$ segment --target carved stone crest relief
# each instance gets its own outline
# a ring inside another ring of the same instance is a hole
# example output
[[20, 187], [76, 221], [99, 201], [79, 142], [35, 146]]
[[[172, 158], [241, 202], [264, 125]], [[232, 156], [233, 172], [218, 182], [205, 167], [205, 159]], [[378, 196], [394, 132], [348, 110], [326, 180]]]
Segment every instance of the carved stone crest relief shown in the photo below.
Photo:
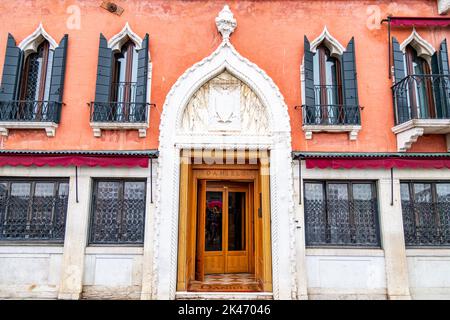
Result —
[[240, 91], [241, 83], [235, 78], [228, 73], [222, 73], [222, 74], [211, 80], [209, 84], [209, 99], [208, 110], [209, 118], [208, 127], [210, 131], [236, 130], [240, 130], [241, 123], [240, 118]]
[[268, 129], [268, 120], [265, 108], [254, 92], [244, 83], [229, 73], [225, 71], [208, 82], [204, 85], [193, 95], [184, 111], [182, 121], [182, 132], [201, 133], [222, 131], [231, 132], [239, 132], [243, 134], [257, 135], [266, 133]]

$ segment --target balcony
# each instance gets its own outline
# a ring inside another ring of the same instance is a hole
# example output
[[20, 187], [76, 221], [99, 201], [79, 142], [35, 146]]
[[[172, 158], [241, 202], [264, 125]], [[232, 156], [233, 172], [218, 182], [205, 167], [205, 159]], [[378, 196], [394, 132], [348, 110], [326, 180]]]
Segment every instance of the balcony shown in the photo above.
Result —
[[421, 136], [425, 134], [445, 134], [447, 138], [447, 144], [450, 151], [450, 96], [449, 75], [410, 75], [395, 84], [392, 88], [393, 92], [395, 119], [395, 127], [391, 129], [397, 135], [397, 147], [399, 152], [404, 152], [411, 148], [412, 144]]
[[139, 134], [139, 137], [146, 137], [148, 127], [149, 109], [150, 104], [134, 102], [136, 95], [136, 83], [118, 83], [113, 85], [113, 93], [112, 102], [97, 102], [95, 101], [90, 103], [90, 124], [93, 129], [95, 137], [100, 137], [102, 130], [138, 130]]
[[49, 137], [55, 136], [55, 132], [60, 120], [62, 103], [54, 101], [32, 101], [17, 100], [13, 101], [0, 101], [0, 134], [7, 137], [9, 133], [9, 129], [44, 129]]
[[344, 100], [340, 97], [342, 90], [341, 86], [328, 85], [324, 86], [315, 86], [315, 101], [322, 103], [310, 106], [308, 105], [302, 105], [303, 125], [303, 129], [305, 132], [305, 138], [308, 140], [312, 139], [313, 133], [318, 132], [349, 132], [349, 140], [356, 140], [361, 127], [360, 112], [362, 108], [357, 105], [348, 105], [338, 102]]

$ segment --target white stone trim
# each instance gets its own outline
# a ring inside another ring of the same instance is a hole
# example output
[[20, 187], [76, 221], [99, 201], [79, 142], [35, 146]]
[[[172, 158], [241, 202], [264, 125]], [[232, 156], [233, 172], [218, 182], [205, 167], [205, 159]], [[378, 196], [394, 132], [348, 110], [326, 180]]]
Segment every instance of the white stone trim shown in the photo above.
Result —
[[215, 20], [217, 29], [221, 34], [224, 40], [228, 40], [231, 34], [232, 33], [233, 33], [237, 26], [237, 22], [235, 18], [228, 5], [225, 5], [224, 7]]
[[50, 50], [54, 50], [58, 47], [58, 43], [48, 34], [44, 28], [42, 23], [40, 23], [36, 30], [22, 41], [18, 46], [26, 55], [33, 52], [37, 52], [37, 49], [44, 39], [48, 41], [50, 46]]
[[113, 246], [89, 246], [87, 247], [86, 248], [85, 253], [89, 255], [142, 255], [143, 253], [143, 249], [141, 246], [137, 247], [133, 247]]
[[56, 128], [58, 128], [58, 124], [57, 124], [53, 122], [35, 122], [8, 121], [4, 122], [0, 122], [0, 135], [4, 136], [8, 136], [9, 134], [9, 129], [43, 129], [45, 130], [48, 137], [54, 137], [56, 133]]
[[315, 53], [317, 49], [318, 46], [323, 43], [330, 51], [332, 57], [341, 56], [346, 50], [344, 46], [340, 44], [340, 42], [335, 38], [331, 35], [326, 26], [325, 25], [324, 29], [320, 35], [315, 39], [311, 42], [310, 47], [311, 52]]
[[450, 257], [450, 248], [445, 248], [435, 247], [433, 248], [426, 248], [410, 249], [406, 249], [406, 253], [407, 257]]
[[320, 132], [339, 133], [343, 133], [348, 132], [349, 136], [349, 140], [353, 141], [357, 140], [358, 134], [362, 127], [361, 125], [303, 125], [302, 128], [305, 133], [305, 140], [311, 140], [314, 132], [318, 133]]
[[384, 250], [376, 248], [372, 249], [348, 248], [306, 248], [306, 255], [319, 256], [343, 256], [347, 257], [349, 256], [354, 257], [362, 256], [377, 257], [385, 257]]
[[398, 125], [392, 128], [392, 131], [396, 134], [397, 142], [397, 150], [400, 152], [404, 152], [411, 148], [412, 144], [416, 142], [420, 136], [422, 136], [425, 134], [446, 134], [448, 148], [450, 148], [450, 141], [449, 137], [450, 131], [450, 119], [413, 119]]
[[450, 0], [437, 0], [438, 6], [438, 12], [440, 15], [444, 15], [447, 14], [450, 9]]
[[[226, 70], [249, 86], [255, 93], [266, 107], [270, 124], [267, 133], [273, 140], [270, 146], [270, 170], [272, 225], [272, 250], [273, 294], [275, 299], [290, 299], [295, 297], [295, 255], [294, 220], [292, 192], [293, 185], [291, 173], [287, 169], [291, 164], [291, 134], [289, 117], [284, 99], [275, 83], [263, 70], [240, 55], [227, 38], [223, 37], [223, 41], [212, 54], [187, 70], [175, 83], [166, 97], [161, 118], [160, 131], [160, 153], [156, 195], [157, 194], [154, 224], [153, 297], [159, 299], [174, 299], [176, 294], [177, 266], [178, 204], [180, 149], [177, 145], [180, 132], [182, 113], [187, 103], [194, 93], [206, 82]], [[184, 147], [200, 145], [205, 148], [243, 148], [253, 146], [260, 147], [253, 137], [235, 135], [234, 144], [213, 144], [214, 140], [208, 140], [207, 136], [199, 137], [186, 135], [186, 139], [191, 138], [190, 143], [185, 143]]]
[[112, 37], [108, 42], [108, 47], [114, 51], [120, 51], [123, 44], [129, 39], [135, 44], [137, 50], [141, 49], [143, 39], [137, 35], [131, 28], [128, 22], [126, 22], [126, 23], [122, 30], [117, 34]]
[[138, 130], [140, 138], [145, 138], [147, 133], [147, 129], [149, 128], [148, 119], [146, 123], [132, 123], [134, 122], [126, 123], [104, 122], [91, 122], [90, 125], [93, 130], [94, 137], [101, 137], [102, 133], [102, 130]]
[[183, 300], [272, 300], [274, 295], [270, 292], [248, 292], [225, 293], [226, 292], [220, 293], [196, 292], [176, 292], [176, 299]]
[[419, 35], [415, 28], [413, 28], [413, 30], [410, 36], [401, 43], [400, 48], [405, 54], [406, 48], [409, 44], [410, 45], [416, 50], [418, 56], [424, 58], [431, 66], [431, 59], [434, 54], [436, 51], [432, 45], [427, 41]]

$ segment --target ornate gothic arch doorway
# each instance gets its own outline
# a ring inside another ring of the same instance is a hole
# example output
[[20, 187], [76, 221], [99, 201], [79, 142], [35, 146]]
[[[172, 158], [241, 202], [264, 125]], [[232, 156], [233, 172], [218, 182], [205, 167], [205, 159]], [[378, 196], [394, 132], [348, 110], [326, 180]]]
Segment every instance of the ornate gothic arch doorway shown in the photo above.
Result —
[[[241, 165], [240, 171], [234, 175], [241, 179], [226, 178], [226, 184], [238, 183], [250, 183], [244, 186], [252, 196], [245, 201], [254, 203], [253, 208], [249, 205], [250, 217], [262, 214], [266, 231], [261, 241], [265, 244], [262, 256], [263, 290], [272, 292], [274, 298], [289, 299], [295, 296], [295, 269], [293, 191], [291, 167], [291, 141], [289, 116], [282, 96], [277, 87], [264, 71], [240, 55], [229, 41], [229, 37], [236, 27], [236, 22], [227, 5], [215, 20], [224, 40], [215, 52], [186, 71], [173, 86], [165, 101], [160, 128], [160, 151], [158, 177], [158, 195], [154, 222], [154, 268], [153, 295], [159, 299], [175, 299], [177, 290], [186, 290], [188, 284], [182, 281], [199, 271], [186, 258], [190, 252], [195, 252], [196, 259], [199, 251], [193, 248], [193, 242], [183, 247], [189, 237], [200, 239], [199, 235], [185, 232], [193, 226], [188, 224], [188, 208], [195, 204], [203, 205], [204, 201], [189, 200], [189, 195], [193, 193], [189, 185], [200, 190], [203, 182], [192, 183], [193, 166], [214, 165], [222, 177], [229, 169], [227, 160], [233, 159], [235, 165]], [[248, 270], [256, 270], [258, 254], [248, 260]], [[263, 196], [259, 207], [257, 199], [259, 190]], [[254, 240], [254, 245], [258, 240], [251, 234], [253, 229], [246, 235]], [[245, 175], [251, 175], [253, 165], [254, 180]], [[216, 177], [212, 181], [221, 180]], [[261, 207], [262, 213], [257, 212]]]

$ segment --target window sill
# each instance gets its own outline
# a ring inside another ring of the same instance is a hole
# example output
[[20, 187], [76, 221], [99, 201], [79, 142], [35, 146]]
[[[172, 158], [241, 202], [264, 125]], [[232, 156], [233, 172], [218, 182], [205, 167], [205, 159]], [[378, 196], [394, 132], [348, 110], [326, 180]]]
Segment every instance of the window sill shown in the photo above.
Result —
[[357, 140], [358, 133], [362, 129], [361, 125], [303, 125], [302, 128], [305, 133], [305, 140], [311, 140], [314, 133], [326, 132], [331, 133], [344, 133], [349, 132], [349, 140], [353, 141]]
[[140, 139], [141, 138], [145, 138], [147, 134], [147, 130], [149, 126], [147, 122], [143, 123], [126, 123], [104, 122], [91, 122], [90, 125], [93, 130], [94, 136], [95, 137], [101, 137], [102, 131], [103, 130], [138, 130]]
[[63, 254], [64, 248], [62, 244], [58, 245], [54, 244], [48, 244], [38, 243], [34, 244], [30, 243], [14, 243], [0, 243], [0, 254]]
[[[450, 119], [413, 119], [398, 125], [392, 128], [392, 131], [396, 134], [397, 140], [397, 144], [398, 152], [405, 152], [412, 147], [410, 146], [417, 141], [419, 137], [425, 134], [450, 134]], [[447, 148], [450, 152], [450, 142], [447, 136]]]
[[58, 124], [53, 122], [38, 122], [18, 121], [0, 121], [0, 134], [3, 136], [9, 136], [9, 129], [44, 129], [48, 137], [54, 137], [56, 132], [56, 128], [58, 128]]
[[417, 248], [419, 247], [411, 248], [406, 248], [406, 256], [409, 257], [450, 257], [450, 247], [446, 246], [447, 247], [429, 247]]
[[314, 248], [306, 248], [306, 256], [375, 256], [384, 257], [384, 250], [380, 248], [370, 248], [356, 247], [358, 248], [350, 247], [344, 247], [346, 248], [338, 247], [340, 248], [334, 247], [335, 248], [328, 247], [320, 248], [316, 247]]
[[88, 246], [90, 247], [86, 247], [85, 254], [90, 255], [106, 254], [129, 255], [143, 255], [144, 249], [142, 246], [138, 247], [134, 246]]

